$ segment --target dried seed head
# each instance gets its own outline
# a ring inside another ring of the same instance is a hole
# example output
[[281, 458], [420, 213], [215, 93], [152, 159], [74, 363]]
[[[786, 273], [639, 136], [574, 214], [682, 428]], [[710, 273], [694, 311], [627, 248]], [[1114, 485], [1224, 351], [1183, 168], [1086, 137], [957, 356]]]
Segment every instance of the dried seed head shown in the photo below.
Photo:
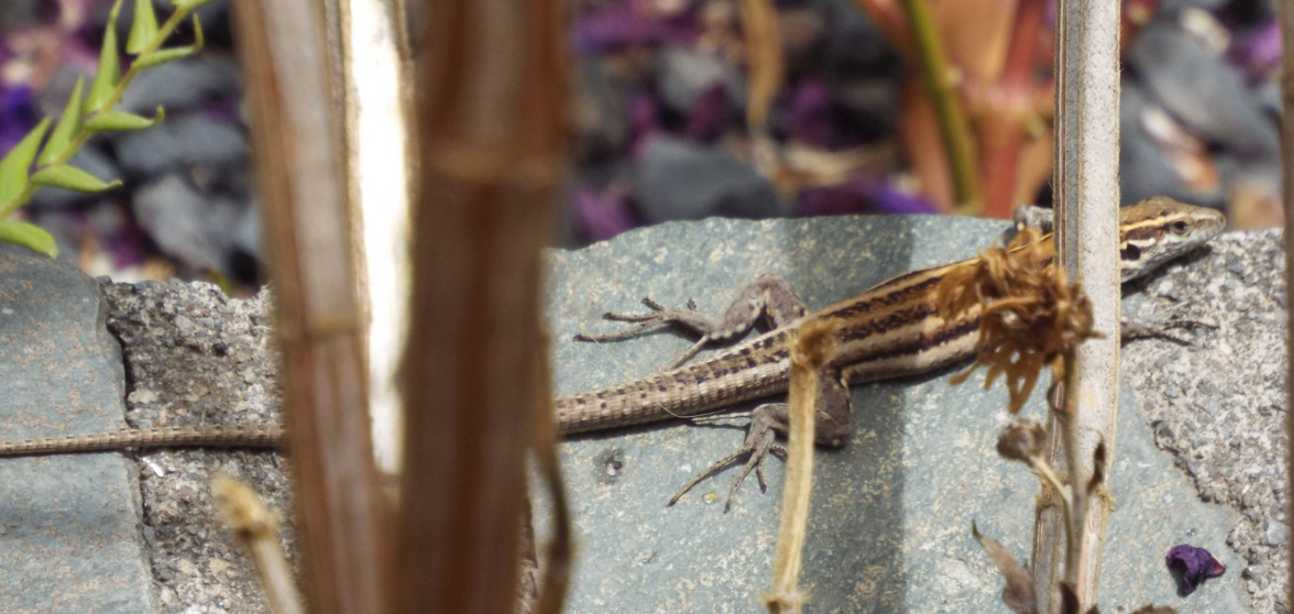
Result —
[[1033, 419], [1015, 420], [1003, 431], [999, 437], [996, 448], [1000, 456], [1009, 460], [1024, 462], [1042, 455], [1046, 442], [1046, 431], [1042, 424]]

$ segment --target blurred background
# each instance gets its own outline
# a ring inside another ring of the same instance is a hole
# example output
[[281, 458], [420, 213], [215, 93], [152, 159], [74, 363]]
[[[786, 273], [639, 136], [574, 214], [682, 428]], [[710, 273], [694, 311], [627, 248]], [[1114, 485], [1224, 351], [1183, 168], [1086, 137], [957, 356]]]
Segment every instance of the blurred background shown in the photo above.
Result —
[[[958, 208], [935, 111], [942, 102], [921, 81], [923, 61], [909, 20], [897, 0], [571, 0], [569, 40], [577, 93], [572, 111], [576, 139], [561, 242], [573, 248], [643, 225], [718, 215], [753, 218], [860, 213], [951, 213]], [[256, 198], [249, 170], [248, 138], [238, 57], [233, 52], [228, 0], [201, 9], [208, 46], [199, 56], [145, 71], [125, 94], [123, 108], [146, 115], [165, 105], [167, 121], [152, 129], [96, 138], [72, 162], [102, 178], [122, 178], [126, 187], [100, 196], [43, 188], [23, 212], [58, 238], [63, 255], [93, 275], [110, 275], [121, 281], [178, 277], [216, 281], [233, 294], [251, 293], [262, 280]], [[1156, 193], [1225, 210], [1236, 229], [1281, 225], [1279, 173], [1280, 36], [1271, 0], [1128, 0], [1123, 4], [1122, 195], [1125, 204]], [[1049, 203], [1054, 2], [1039, 0], [927, 0], [934, 32], [955, 78], [953, 97], [967, 120], [978, 214], [1006, 217], [1019, 202]], [[5, 0], [0, 3], [0, 151], [8, 149], [43, 116], [57, 116], [78, 76], [93, 74], [111, 0]], [[751, 4], [768, 8], [780, 34], [780, 49], [750, 49], [743, 38]], [[751, 105], [758, 109], [761, 129], [751, 130]], [[122, 34], [131, 21], [128, 1], [121, 19]], [[156, 2], [161, 14], [170, 14], [170, 3]]]

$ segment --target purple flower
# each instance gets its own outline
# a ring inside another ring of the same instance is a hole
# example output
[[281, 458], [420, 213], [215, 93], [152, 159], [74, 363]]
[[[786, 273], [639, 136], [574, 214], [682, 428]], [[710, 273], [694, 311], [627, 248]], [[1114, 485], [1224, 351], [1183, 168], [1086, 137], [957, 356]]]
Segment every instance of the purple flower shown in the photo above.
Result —
[[1226, 570], [1224, 566], [1213, 557], [1206, 549], [1184, 544], [1171, 547], [1166, 557], [1166, 564], [1177, 582], [1179, 595], [1184, 597], [1195, 591], [1206, 579], [1218, 577], [1224, 574]]
[[37, 119], [37, 112], [30, 87], [26, 85], [17, 85], [0, 89], [0, 156], [7, 154], [12, 147], [17, 144], [36, 123]]
[[628, 191], [622, 187], [611, 186], [600, 191], [589, 186], [579, 186], [575, 188], [572, 200], [572, 213], [578, 227], [582, 228], [591, 242], [603, 240], [640, 225], [629, 201]]
[[646, 138], [660, 129], [659, 106], [654, 98], [646, 94], [639, 94], [632, 97], [629, 103], [630, 139], [630, 149], [636, 152], [640, 143], [644, 142]]
[[697, 141], [709, 143], [721, 136], [725, 129], [732, 121], [734, 115], [733, 108], [725, 87], [723, 83], [716, 83], [704, 91], [693, 104], [688, 115], [685, 133], [687, 137]]
[[833, 215], [868, 212], [873, 213], [902, 214], [936, 213], [936, 207], [919, 196], [905, 192], [879, 178], [856, 176], [845, 182], [837, 185], [807, 189], [800, 192], [796, 209], [797, 215]]
[[824, 83], [816, 80], [808, 80], [796, 87], [791, 96], [788, 112], [788, 131], [791, 138], [819, 148], [830, 148], [834, 142], [835, 123], [832, 116], [833, 112], [830, 94]]
[[1274, 18], [1259, 26], [1240, 33], [1233, 38], [1228, 53], [1230, 59], [1247, 71], [1251, 78], [1260, 79], [1275, 73], [1279, 67], [1282, 50], [1282, 42], [1279, 24]]

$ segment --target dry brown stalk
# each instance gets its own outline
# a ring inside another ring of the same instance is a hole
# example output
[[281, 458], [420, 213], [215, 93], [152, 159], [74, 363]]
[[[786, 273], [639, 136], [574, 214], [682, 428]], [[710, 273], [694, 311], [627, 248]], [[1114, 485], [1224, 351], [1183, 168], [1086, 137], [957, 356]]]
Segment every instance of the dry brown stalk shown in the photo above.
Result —
[[217, 473], [212, 477], [210, 487], [219, 514], [223, 522], [239, 543], [243, 545], [251, 555], [260, 576], [269, 606], [274, 614], [301, 614], [305, 612], [301, 597], [296, 588], [294, 575], [281, 546], [278, 516], [266, 507], [250, 486], [224, 473]]
[[344, 149], [337, 76], [325, 42], [335, 36], [325, 24], [323, 3], [298, 0], [269, 3], [241, 0], [235, 3], [240, 48], [246, 69], [253, 141], [271, 281], [275, 290], [276, 332], [282, 353], [282, 379], [303, 555], [302, 562], [308, 604], [313, 612], [378, 613], [386, 610], [384, 584], [389, 568], [389, 509], [374, 465], [370, 438], [361, 313], [356, 297], [355, 252], [341, 153]]
[[421, 47], [417, 75], [418, 153], [422, 180], [413, 216], [414, 247], [410, 329], [400, 377], [407, 415], [402, 509], [397, 520], [397, 563], [390, 585], [398, 611], [501, 613], [513, 611], [517, 603], [525, 457], [541, 420], [552, 420], [542, 372], [534, 361], [548, 359], [541, 335], [542, 248], [551, 240], [558, 186], [564, 173], [567, 138], [567, 84], [561, 4], [557, 1], [455, 0], [422, 4], [421, 31], [412, 37]]
[[768, 611], [775, 613], [799, 613], [807, 597], [798, 584], [810, 510], [814, 456], [815, 420], [823, 377], [831, 377], [823, 368], [836, 354], [836, 327], [823, 320], [812, 319], [801, 326], [792, 347], [789, 398], [789, 424], [785, 483], [780, 513], [779, 532], [775, 554], [772, 589], [763, 598]]

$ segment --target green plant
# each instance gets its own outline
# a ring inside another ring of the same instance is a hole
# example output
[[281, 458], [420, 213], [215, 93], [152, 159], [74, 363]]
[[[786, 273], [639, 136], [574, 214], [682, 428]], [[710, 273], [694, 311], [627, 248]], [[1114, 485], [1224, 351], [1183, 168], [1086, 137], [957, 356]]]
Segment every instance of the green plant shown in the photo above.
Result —
[[[204, 39], [200, 21], [194, 11], [213, 0], [172, 0], [175, 11], [159, 26], [151, 0], [135, 0], [133, 20], [126, 43], [126, 53], [134, 57], [123, 75], [115, 25], [123, 0], [116, 0], [109, 15], [96, 73], [87, 93], [84, 89], [84, 78], [78, 80], [49, 138], [50, 118], [43, 118], [0, 162], [0, 241], [21, 245], [51, 257], [57, 257], [57, 245], [52, 236], [39, 226], [13, 218], [13, 214], [30, 200], [37, 189], [45, 185], [90, 193], [106, 191], [122, 185], [120, 180], [106, 181], [70, 164], [70, 160], [89, 139], [99, 133], [140, 130], [153, 126], [164, 119], [164, 109], [159, 106], [152, 118], [114, 109], [128, 85], [143, 70], [196, 54], [203, 47]], [[162, 48], [166, 41], [191, 14], [193, 19], [194, 43], [190, 46]]]

